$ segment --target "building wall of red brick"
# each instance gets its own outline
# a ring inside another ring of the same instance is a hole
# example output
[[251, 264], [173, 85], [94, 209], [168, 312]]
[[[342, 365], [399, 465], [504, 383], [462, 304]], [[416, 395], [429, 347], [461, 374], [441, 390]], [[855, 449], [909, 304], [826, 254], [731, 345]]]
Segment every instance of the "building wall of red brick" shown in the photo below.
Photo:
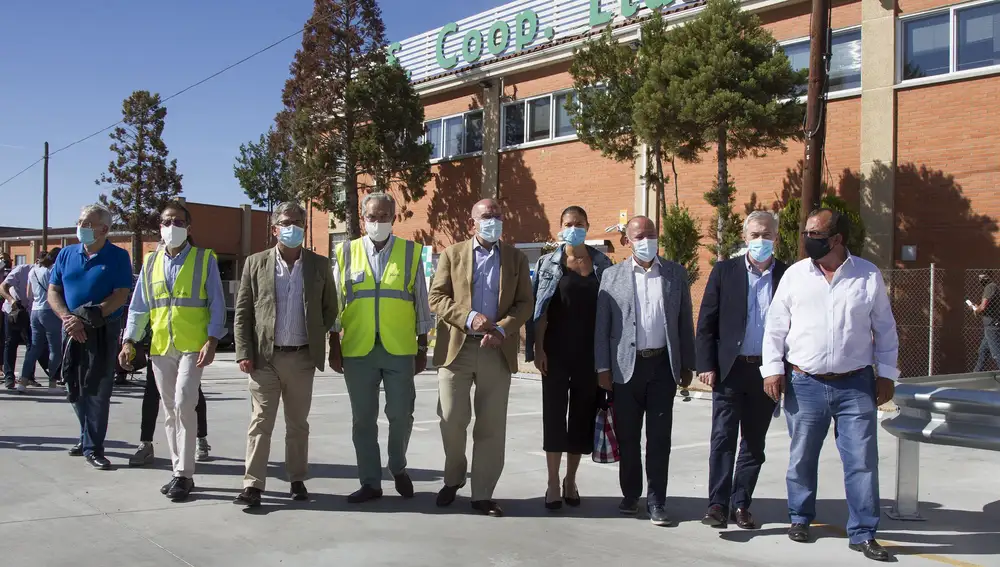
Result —
[[[791, 5], [765, 11], [759, 14], [762, 24], [769, 29], [778, 41], [783, 41], [801, 38], [805, 38], [809, 33], [811, 2], [803, 1]], [[831, 16], [831, 25], [834, 30], [861, 24], [861, 0], [834, 0]]]

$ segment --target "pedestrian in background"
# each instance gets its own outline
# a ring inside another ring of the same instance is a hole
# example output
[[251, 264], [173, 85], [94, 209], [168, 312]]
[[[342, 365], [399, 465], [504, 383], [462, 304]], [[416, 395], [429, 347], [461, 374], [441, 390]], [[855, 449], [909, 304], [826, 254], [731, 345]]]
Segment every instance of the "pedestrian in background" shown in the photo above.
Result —
[[271, 439], [280, 403], [284, 404], [285, 426], [285, 464], [293, 500], [308, 500], [309, 496], [304, 482], [308, 476], [309, 413], [312, 399], [314, 374], [324, 369], [327, 357], [325, 339], [336, 322], [338, 306], [336, 289], [329, 259], [302, 248], [305, 234], [305, 210], [294, 201], [277, 205], [271, 217], [272, 233], [278, 240], [276, 247], [252, 255], [246, 260], [237, 297], [234, 324], [237, 361], [241, 370], [249, 376], [252, 411], [248, 432], [244, 489], [233, 502], [248, 507], [259, 507], [266, 482]]
[[695, 367], [694, 327], [687, 271], [681, 266], [658, 256], [658, 235], [656, 225], [648, 217], [638, 216], [628, 221], [626, 232], [633, 253], [631, 258], [604, 271], [599, 292], [594, 340], [595, 361], [600, 387], [614, 392], [615, 432], [620, 445], [619, 479], [623, 497], [618, 509], [624, 515], [636, 515], [643, 484], [642, 430], [645, 417], [646, 444], [645, 465], [647, 488], [646, 508], [651, 522], [658, 526], [672, 525], [666, 505], [674, 400], [678, 386], [688, 387]]
[[[766, 211], [753, 211], [744, 222], [743, 235], [748, 253], [739, 257], [718, 262], [714, 265], [708, 280], [699, 312], [696, 340], [699, 380], [713, 390], [712, 430], [709, 463], [709, 508], [702, 521], [706, 526], [725, 528], [730, 518], [742, 529], [758, 527], [750, 511], [753, 493], [765, 458], [765, 440], [776, 404], [764, 391], [760, 370], [766, 317], [772, 298], [788, 266], [772, 257], [778, 237], [778, 223], [774, 215]], [[736, 453], [739, 441], [739, 459]]]
[[23, 390], [28, 383], [35, 383], [36, 364], [47, 354], [47, 362], [43, 362], [43, 366], [49, 374], [49, 388], [56, 388], [62, 353], [62, 321], [49, 305], [47, 294], [51, 269], [61, 249], [54, 248], [40, 256], [35, 265], [30, 271], [28, 277], [28, 294], [31, 305], [30, 321], [31, 325], [31, 342], [24, 358], [18, 390]]
[[385, 412], [388, 423], [388, 467], [398, 493], [406, 499], [414, 496], [413, 483], [406, 471], [406, 453], [412, 429], [415, 398], [414, 376], [427, 368], [427, 333], [433, 328], [423, 267], [421, 261], [423, 245], [392, 235], [396, 211], [395, 201], [388, 194], [377, 192], [366, 195], [361, 206], [366, 234], [361, 238], [337, 245], [334, 256], [334, 273], [342, 307], [338, 323], [331, 334], [330, 365], [333, 370], [344, 373], [353, 415], [352, 437], [355, 448], [361, 487], [347, 498], [349, 503], [360, 503], [382, 497], [382, 471], [378, 435], [379, 391], [381, 386], [386, 394]]
[[[29, 351], [31, 347], [31, 324], [30, 313], [32, 305], [28, 297], [28, 281], [30, 272], [33, 268], [33, 264], [21, 264], [13, 268], [6, 276], [0, 284], [0, 296], [4, 298], [3, 311], [3, 317], [6, 321], [4, 337], [3, 363], [4, 377], [7, 389], [14, 389], [16, 381], [15, 368], [19, 346], [24, 345]], [[18, 389], [23, 391], [25, 385], [40, 386], [33, 378], [27, 381], [22, 380]]]
[[[548, 483], [545, 496], [545, 508], [552, 510], [561, 508], [563, 502], [574, 507], [582, 504], [576, 478], [582, 455], [593, 453], [595, 419], [600, 389], [594, 367], [594, 334], [598, 291], [602, 274], [613, 264], [607, 255], [584, 243], [590, 226], [586, 212], [580, 206], [565, 208], [560, 217], [559, 247], [553, 252], [542, 256], [537, 262], [532, 283], [535, 301], [533, 317], [526, 325], [526, 362], [533, 362], [542, 375], [542, 400], [543, 448], [547, 457]], [[567, 455], [567, 473], [560, 486], [560, 470], [563, 452]]]
[[194, 247], [190, 242], [191, 214], [183, 204], [171, 201], [160, 213], [161, 245], [145, 257], [129, 307], [124, 343], [119, 354], [119, 365], [130, 370], [136, 353], [135, 344], [143, 338], [148, 324], [152, 333], [150, 352], [157, 387], [165, 414], [164, 426], [172, 463], [172, 479], [159, 490], [174, 502], [185, 501], [194, 487], [197, 411], [198, 402], [203, 399], [200, 386], [203, 370], [213, 362], [219, 339], [225, 335], [226, 305], [216, 257], [212, 250]]
[[48, 293], [49, 304], [63, 322], [64, 341], [73, 341], [72, 348], [65, 348], [61, 375], [67, 379], [68, 394], [80, 423], [80, 443], [70, 450], [71, 456], [84, 455], [91, 466], [101, 470], [111, 470], [111, 464], [104, 454], [104, 443], [107, 431], [118, 341], [122, 325], [121, 316], [132, 286], [131, 262], [127, 252], [108, 241], [112, 219], [109, 209], [97, 204], [84, 207], [78, 220], [77, 235], [80, 243], [66, 247], [59, 254], [51, 270]]
[[995, 364], [1000, 368], [1000, 299], [997, 295], [997, 284], [992, 281], [987, 274], [981, 273], [978, 277], [978, 281], [983, 290], [979, 304], [973, 304], [973, 313], [981, 318], [983, 326], [983, 337], [981, 341], [976, 364], [973, 372], [980, 372], [985, 369], [988, 356], [992, 358]]
[[870, 262], [852, 255], [846, 247], [850, 229], [846, 215], [824, 208], [811, 212], [805, 226], [805, 248], [809, 257], [789, 267], [773, 299], [766, 320], [761, 371], [766, 392], [776, 403], [784, 393], [784, 407], [791, 443], [786, 481], [791, 526], [787, 535], [793, 542], [810, 542], [810, 523], [814, 521], [819, 457], [832, 420], [834, 424], [836, 444], [842, 460], [848, 512], [847, 529], [849, 547], [876, 561], [889, 561], [890, 555], [875, 539], [880, 517], [878, 465], [878, 407], [893, 398], [894, 381], [901, 374], [897, 367], [898, 337], [887, 291], [880, 271]]
[[[438, 367], [439, 393], [438, 412], [445, 456], [444, 483], [435, 503], [440, 507], [451, 506], [458, 490], [465, 485], [468, 469], [466, 452], [467, 432], [475, 408], [476, 423], [473, 430], [472, 485], [472, 508], [479, 513], [495, 517], [503, 516], [503, 510], [492, 497], [504, 467], [508, 400], [512, 373], [517, 370], [521, 326], [531, 317], [533, 306], [529, 268], [526, 255], [513, 246], [501, 243], [503, 210], [494, 199], [478, 201], [471, 211], [469, 226], [475, 232], [472, 239], [449, 247], [441, 254], [429, 295], [430, 306], [438, 316], [433, 364]], [[473, 384], [475, 388], [474, 401], [470, 397]]]

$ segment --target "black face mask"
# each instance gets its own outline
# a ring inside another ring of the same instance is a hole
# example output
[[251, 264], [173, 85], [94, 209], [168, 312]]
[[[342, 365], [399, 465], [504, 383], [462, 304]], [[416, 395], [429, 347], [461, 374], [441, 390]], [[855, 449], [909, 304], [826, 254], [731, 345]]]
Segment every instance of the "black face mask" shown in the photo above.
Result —
[[818, 239], [806, 237], [805, 242], [805, 250], [807, 254], [812, 260], [817, 261], [828, 255], [832, 249], [829, 238]]

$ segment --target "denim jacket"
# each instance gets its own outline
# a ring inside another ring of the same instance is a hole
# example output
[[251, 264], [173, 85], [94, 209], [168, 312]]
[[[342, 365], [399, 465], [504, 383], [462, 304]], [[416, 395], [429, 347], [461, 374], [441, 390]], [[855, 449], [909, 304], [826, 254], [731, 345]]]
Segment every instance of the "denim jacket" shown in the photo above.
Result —
[[[525, 325], [526, 338], [525, 349], [526, 362], [534, 361], [535, 323], [546, 311], [549, 303], [554, 295], [563, 273], [562, 260], [564, 253], [564, 248], [561, 244], [557, 250], [541, 257], [537, 262], [532, 280], [532, 287], [535, 299], [535, 306], [533, 316]], [[612, 266], [612, 261], [605, 254], [590, 246], [586, 246], [594, 267], [594, 273], [599, 281], [605, 269]]]

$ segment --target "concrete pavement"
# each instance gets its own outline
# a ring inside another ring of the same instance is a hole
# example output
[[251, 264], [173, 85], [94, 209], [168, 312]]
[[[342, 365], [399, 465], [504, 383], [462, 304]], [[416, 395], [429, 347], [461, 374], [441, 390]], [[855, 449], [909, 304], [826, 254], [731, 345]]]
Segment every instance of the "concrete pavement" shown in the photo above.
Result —
[[[433, 498], [441, 483], [442, 454], [436, 416], [436, 381], [432, 373], [418, 377], [416, 421], [409, 451], [410, 472], [419, 494], [411, 501], [398, 497], [387, 480], [383, 500], [354, 507], [343, 498], [358, 486], [350, 430], [351, 412], [342, 377], [328, 372], [318, 376], [311, 418], [311, 503], [293, 503], [287, 496], [289, 484], [281, 480], [284, 430], [280, 418], [272, 446], [270, 480], [261, 511], [249, 514], [229, 502], [240, 491], [249, 404], [244, 380], [230, 354], [224, 354], [204, 375], [213, 461], [199, 466], [192, 500], [178, 505], [167, 501], [157, 490], [171, 476], [161, 426], [156, 433], [157, 464], [153, 468], [129, 469], [126, 465], [139, 433], [141, 386], [115, 388], [106, 454], [118, 468], [109, 472], [92, 471], [82, 459], [66, 455], [79, 429], [71, 408], [56, 392], [34, 391], [26, 395], [0, 393], [0, 476], [7, 481], [0, 490], [0, 565], [14, 567], [54, 566], [318, 566], [561, 566], [730, 565], [735, 566], [870, 565], [860, 554], [848, 550], [842, 527], [846, 517], [842, 476], [832, 434], [821, 458], [819, 520], [830, 526], [814, 529], [818, 541], [807, 545], [791, 543], [784, 534], [786, 518], [784, 475], [788, 442], [783, 417], [773, 422], [765, 464], [753, 510], [763, 529], [714, 531], [699, 524], [705, 509], [710, 402], [702, 399], [676, 400], [668, 510], [681, 523], [676, 528], [656, 528], [646, 520], [618, 517], [617, 467], [585, 461], [579, 477], [583, 507], [551, 514], [542, 507], [547, 473], [541, 448], [540, 385], [535, 379], [515, 379], [511, 392], [506, 467], [496, 494], [508, 515], [500, 520], [470, 514], [467, 486], [451, 509], [436, 509]], [[1000, 565], [1000, 454], [925, 445], [921, 471], [924, 524], [906, 524], [883, 519], [880, 538], [903, 565]], [[882, 495], [885, 506], [893, 496], [895, 439], [880, 431]]]

